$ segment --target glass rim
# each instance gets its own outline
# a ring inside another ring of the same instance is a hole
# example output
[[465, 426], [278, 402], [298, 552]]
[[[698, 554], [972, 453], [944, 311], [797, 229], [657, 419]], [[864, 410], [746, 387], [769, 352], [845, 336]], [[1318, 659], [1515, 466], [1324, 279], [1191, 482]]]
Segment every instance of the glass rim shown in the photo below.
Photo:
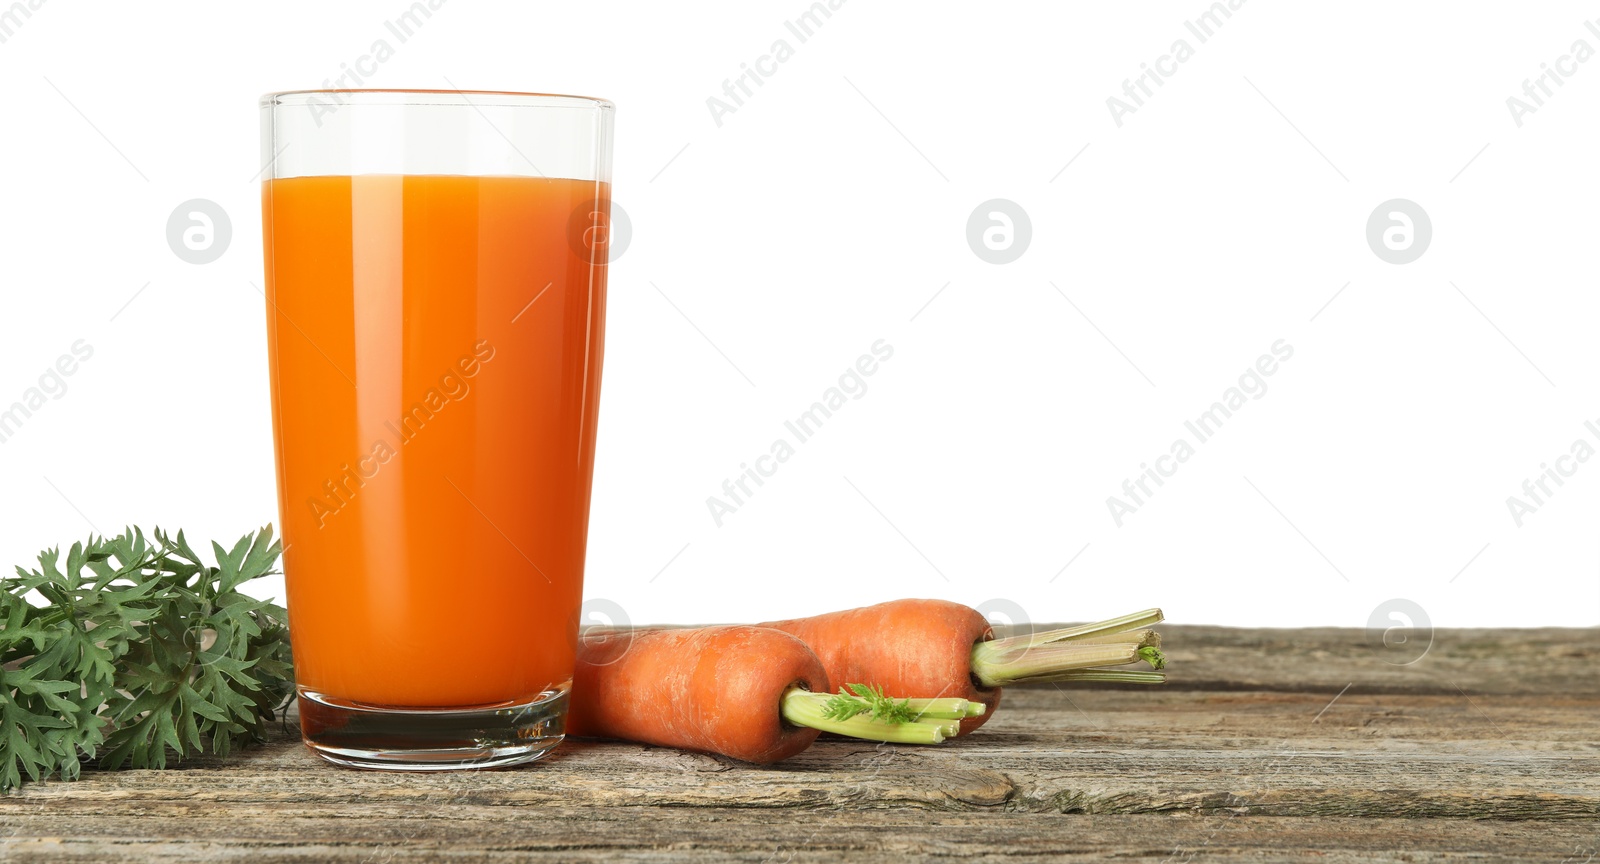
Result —
[[[276, 91], [263, 94], [258, 101], [262, 108], [309, 103], [315, 96], [345, 96], [344, 104], [403, 107], [408, 106], [521, 107], [540, 108], [589, 108], [614, 112], [615, 104], [604, 98], [575, 95], [532, 92], [486, 90], [368, 88], [336, 88]], [[475, 101], [468, 97], [489, 97], [485, 100]]]

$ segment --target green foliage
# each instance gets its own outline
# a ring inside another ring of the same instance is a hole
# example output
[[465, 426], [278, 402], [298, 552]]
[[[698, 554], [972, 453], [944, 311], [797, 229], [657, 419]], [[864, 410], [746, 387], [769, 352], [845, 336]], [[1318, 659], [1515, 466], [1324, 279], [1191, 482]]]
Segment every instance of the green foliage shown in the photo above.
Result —
[[1146, 646], [1138, 649], [1137, 653], [1138, 657], [1146, 662], [1155, 670], [1163, 670], [1166, 665], [1166, 659], [1164, 653], [1157, 648], [1150, 646]]
[[881, 687], [876, 688], [865, 684], [849, 684], [840, 688], [840, 693], [829, 700], [824, 707], [824, 716], [829, 719], [843, 721], [862, 714], [870, 714], [873, 721], [891, 724], [914, 722], [918, 719], [911, 708], [909, 700], [896, 701], [885, 695]]
[[[83, 762], [97, 760], [101, 768], [164, 768], [169, 757], [179, 759], [208, 750], [220, 755], [264, 737], [265, 725], [281, 712], [293, 693], [293, 673], [285, 609], [238, 592], [240, 584], [272, 573], [281, 551], [270, 526], [240, 539], [231, 550], [212, 543], [216, 566], [205, 566], [180, 531], [174, 539], [157, 528], [151, 540], [138, 528], [72, 545], [63, 562], [59, 548], [42, 551], [35, 571], [16, 567], [16, 576], [0, 578], [0, 793], [52, 775], [75, 780]], [[34, 592], [45, 601], [41, 606], [29, 601]]]

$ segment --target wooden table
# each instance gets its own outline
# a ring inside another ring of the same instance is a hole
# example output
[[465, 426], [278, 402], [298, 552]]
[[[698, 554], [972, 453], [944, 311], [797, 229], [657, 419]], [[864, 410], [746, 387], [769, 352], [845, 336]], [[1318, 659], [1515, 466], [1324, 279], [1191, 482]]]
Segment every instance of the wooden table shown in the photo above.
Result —
[[1164, 626], [1173, 683], [1158, 689], [1009, 689], [999, 714], [977, 735], [936, 748], [888, 747], [832, 739], [777, 767], [755, 768], [707, 756], [619, 743], [569, 742], [544, 763], [522, 769], [449, 775], [378, 774], [336, 769], [317, 762], [288, 733], [240, 759], [191, 761], [177, 770], [87, 774], [81, 782], [35, 784], [0, 802], [0, 861], [617, 861], [723, 861], [818, 862], [857, 858], [982, 862], [1127, 860], [1132, 861], [1600, 861], [1600, 630], [1440, 631], [1426, 657], [1410, 666], [1390, 665], [1359, 630], [1247, 630]]

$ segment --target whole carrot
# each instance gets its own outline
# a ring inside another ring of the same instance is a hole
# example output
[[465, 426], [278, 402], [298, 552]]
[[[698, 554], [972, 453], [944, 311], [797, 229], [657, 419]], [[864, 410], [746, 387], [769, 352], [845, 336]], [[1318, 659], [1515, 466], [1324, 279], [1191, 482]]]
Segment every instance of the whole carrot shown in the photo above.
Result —
[[784, 759], [809, 747], [821, 731], [901, 743], [938, 743], [957, 733], [955, 723], [918, 720], [902, 711], [888, 723], [828, 692], [828, 677], [821, 661], [799, 638], [773, 629], [744, 625], [681, 629], [646, 630], [587, 636], [580, 639], [567, 723], [568, 735], [613, 738], [720, 754], [761, 765]]
[[961, 732], [969, 732], [983, 724], [1000, 700], [1000, 689], [982, 686], [971, 673], [970, 660], [973, 646], [993, 637], [989, 622], [979, 613], [964, 605], [938, 600], [900, 600], [872, 606], [765, 624], [796, 636], [816, 653], [827, 673], [826, 687], [831, 689], [852, 680], [878, 686], [888, 693], [929, 697], [957, 697], [985, 705], [985, 714], [961, 720]]
[[1143, 660], [1159, 671], [1164, 665], [1157, 634], [1144, 628], [1161, 620], [1161, 611], [1153, 610], [1093, 624], [995, 640], [987, 619], [970, 607], [944, 600], [908, 599], [810, 617], [763, 624], [797, 636], [816, 653], [826, 670], [831, 688], [850, 682], [865, 682], [891, 694], [959, 698], [985, 706], [985, 712], [960, 720], [959, 734], [968, 734], [984, 724], [1000, 701], [1000, 686], [1011, 683], [1082, 680], [1158, 683], [1165, 679], [1160, 673], [1103, 668]]

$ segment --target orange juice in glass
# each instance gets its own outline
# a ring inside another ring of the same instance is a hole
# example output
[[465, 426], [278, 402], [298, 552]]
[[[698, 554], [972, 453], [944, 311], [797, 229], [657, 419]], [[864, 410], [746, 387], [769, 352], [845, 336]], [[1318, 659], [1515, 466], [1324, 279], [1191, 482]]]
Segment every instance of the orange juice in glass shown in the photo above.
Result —
[[277, 477], [289, 611], [304, 739], [328, 761], [359, 767], [431, 770], [507, 765], [538, 759], [561, 740], [581, 595], [603, 345], [612, 106], [601, 99], [534, 94], [446, 91], [305, 91], [263, 97], [263, 219], [269, 352]]

